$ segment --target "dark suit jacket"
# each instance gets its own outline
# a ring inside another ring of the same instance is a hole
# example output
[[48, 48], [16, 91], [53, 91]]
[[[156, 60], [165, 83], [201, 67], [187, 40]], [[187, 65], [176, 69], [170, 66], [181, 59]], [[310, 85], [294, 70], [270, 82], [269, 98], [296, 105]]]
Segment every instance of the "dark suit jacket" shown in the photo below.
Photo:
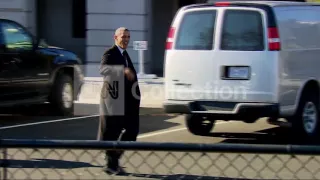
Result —
[[[124, 74], [123, 71], [126, 65], [126, 61], [120, 51], [116, 45], [115, 45], [105, 51], [102, 58], [99, 70], [104, 80], [103, 85], [101, 90], [100, 107], [100, 121], [98, 133], [98, 139], [102, 139], [105, 127], [105, 121], [106, 121], [116, 115], [123, 115], [126, 117], [135, 118], [139, 118], [140, 98], [140, 90], [136, 73], [135, 69], [129, 56], [127, 60], [128, 64], [128, 68], [132, 70], [135, 76], [134, 81], [129, 81]], [[118, 82], [118, 88], [114, 88], [114, 82]]]

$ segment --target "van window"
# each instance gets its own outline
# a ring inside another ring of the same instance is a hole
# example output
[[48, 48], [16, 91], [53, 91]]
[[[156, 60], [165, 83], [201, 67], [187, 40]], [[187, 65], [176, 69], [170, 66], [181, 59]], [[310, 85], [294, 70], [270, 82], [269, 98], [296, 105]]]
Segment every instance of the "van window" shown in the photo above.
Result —
[[216, 12], [215, 10], [212, 10], [208, 11], [202, 11], [192, 12], [186, 13], [179, 28], [178, 34], [175, 46], [175, 49], [182, 50], [210, 50], [213, 48], [214, 40], [213, 41], [214, 36], [214, 32], [216, 16]]
[[257, 11], [239, 10], [227, 10], [225, 13], [223, 27], [222, 31], [221, 50], [230, 50], [253, 51], [260, 51], [264, 50], [264, 42], [263, 29], [262, 18], [261, 14]]

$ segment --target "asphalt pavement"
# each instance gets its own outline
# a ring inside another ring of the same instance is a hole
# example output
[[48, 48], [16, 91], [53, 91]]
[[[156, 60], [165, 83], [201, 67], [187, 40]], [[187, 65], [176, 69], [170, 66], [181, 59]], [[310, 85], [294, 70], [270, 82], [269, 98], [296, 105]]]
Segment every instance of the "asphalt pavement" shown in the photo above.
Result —
[[[165, 114], [162, 108], [141, 107], [140, 114], [140, 129], [139, 140], [143, 141], [160, 142], [173, 142], [196, 143], [218, 143], [225, 142], [229, 143], [278, 144], [299, 143], [287, 136], [287, 129], [282, 127], [278, 127], [268, 124], [264, 118], [255, 123], [250, 124], [234, 121], [218, 121], [215, 126], [212, 133], [206, 137], [192, 135], [186, 128], [183, 115], [169, 114]], [[63, 117], [51, 116], [49, 107], [45, 104], [31, 107], [28, 109], [13, 109], [5, 110], [7, 114], [0, 114], [0, 134], [1, 138], [12, 139], [47, 139], [70, 140], [95, 140], [99, 121], [98, 108], [98, 104], [87, 104], [77, 103], [75, 106], [75, 116], [69, 117]]]
[[[99, 121], [98, 110], [98, 105], [94, 104], [87, 104], [77, 103], [75, 106], [75, 115], [68, 117], [50, 116], [51, 111], [48, 105], [46, 104], [29, 107], [28, 109], [9, 109], [3, 110], [7, 113], [0, 114], [0, 134], [1, 138], [12, 139], [47, 139], [70, 140], [95, 140]], [[140, 134], [148, 133], [169, 128], [178, 125], [174, 123], [167, 122], [165, 121], [174, 115], [164, 114], [162, 108], [154, 108], [142, 107], [140, 111]]]

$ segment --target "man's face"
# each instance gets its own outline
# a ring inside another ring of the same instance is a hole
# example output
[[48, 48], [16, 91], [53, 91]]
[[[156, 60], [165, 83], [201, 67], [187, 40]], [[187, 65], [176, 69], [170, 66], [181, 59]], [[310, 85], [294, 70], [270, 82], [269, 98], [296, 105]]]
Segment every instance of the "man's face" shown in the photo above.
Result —
[[120, 33], [119, 34], [115, 36], [115, 40], [118, 46], [119, 46], [123, 49], [126, 49], [129, 43], [130, 39], [130, 35], [129, 31], [120, 31]]

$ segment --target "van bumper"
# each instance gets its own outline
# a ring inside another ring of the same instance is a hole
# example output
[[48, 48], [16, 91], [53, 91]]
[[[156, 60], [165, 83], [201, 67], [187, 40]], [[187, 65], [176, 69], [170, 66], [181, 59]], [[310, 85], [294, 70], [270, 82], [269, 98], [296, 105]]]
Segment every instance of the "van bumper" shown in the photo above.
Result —
[[165, 101], [163, 106], [166, 113], [170, 113], [193, 114], [202, 114], [206, 116], [213, 116], [220, 119], [245, 119], [250, 118], [271, 117], [279, 117], [279, 104], [275, 103], [267, 103], [245, 102], [228, 102], [206, 101]]

